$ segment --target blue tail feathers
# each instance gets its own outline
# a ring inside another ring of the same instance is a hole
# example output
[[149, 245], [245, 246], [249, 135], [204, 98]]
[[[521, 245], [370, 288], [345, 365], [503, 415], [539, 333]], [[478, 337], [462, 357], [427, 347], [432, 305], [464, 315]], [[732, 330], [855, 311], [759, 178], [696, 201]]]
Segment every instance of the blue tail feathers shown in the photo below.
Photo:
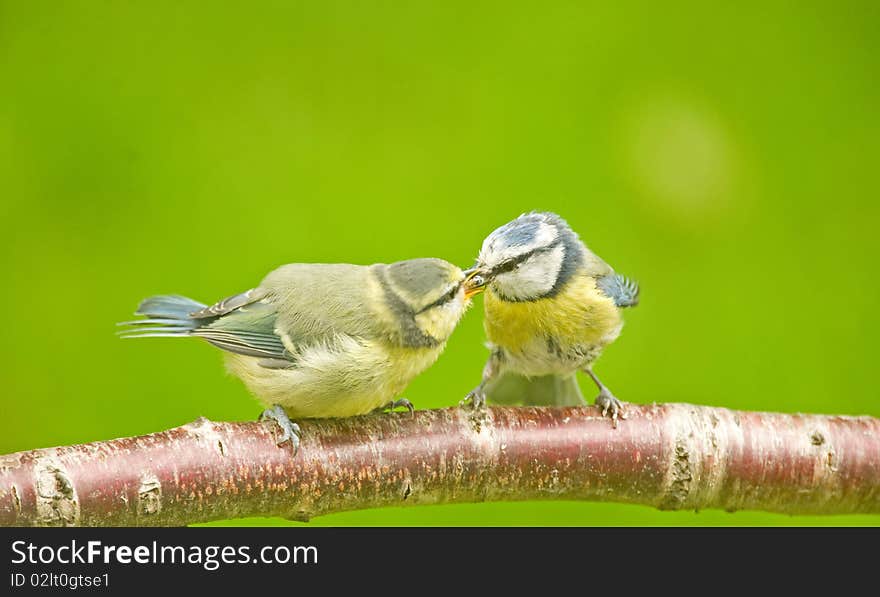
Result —
[[158, 295], [142, 300], [134, 315], [142, 315], [143, 319], [124, 322], [117, 325], [132, 326], [119, 333], [120, 337], [126, 338], [143, 337], [169, 337], [186, 336], [205, 322], [201, 320], [192, 318], [190, 314], [204, 309], [206, 305], [185, 297], [177, 295]]

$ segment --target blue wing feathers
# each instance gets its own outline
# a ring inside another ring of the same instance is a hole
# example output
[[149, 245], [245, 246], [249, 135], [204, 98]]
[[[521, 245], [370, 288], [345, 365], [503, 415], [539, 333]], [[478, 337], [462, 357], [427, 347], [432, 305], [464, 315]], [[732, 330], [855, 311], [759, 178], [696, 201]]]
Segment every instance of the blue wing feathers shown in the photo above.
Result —
[[601, 291], [614, 300], [615, 304], [619, 307], [632, 307], [638, 305], [640, 291], [638, 283], [631, 279], [619, 274], [611, 274], [597, 278], [597, 285]]

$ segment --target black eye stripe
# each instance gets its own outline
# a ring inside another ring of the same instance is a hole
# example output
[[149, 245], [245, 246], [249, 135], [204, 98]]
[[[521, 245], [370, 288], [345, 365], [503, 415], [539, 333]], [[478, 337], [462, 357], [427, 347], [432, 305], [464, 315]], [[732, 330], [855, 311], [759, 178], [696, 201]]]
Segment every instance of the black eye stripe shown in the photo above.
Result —
[[[496, 274], [505, 273], [513, 270], [522, 260], [518, 258], [516, 259], [510, 259], [500, 264], [493, 269], [491, 273]], [[531, 253], [527, 254], [531, 256]]]
[[434, 307], [440, 306], [454, 299], [458, 292], [463, 282], [458, 282], [448, 291], [439, 298], [418, 311], [417, 314], [425, 311]]
[[537, 248], [507, 260], [501, 263], [491, 270], [492, 275], [495, 275], [511, 271], [519, 265], [535, 255], [546, 253], [554, 249], [562, 243], [562, 239], [555, 241], [549, 245]]

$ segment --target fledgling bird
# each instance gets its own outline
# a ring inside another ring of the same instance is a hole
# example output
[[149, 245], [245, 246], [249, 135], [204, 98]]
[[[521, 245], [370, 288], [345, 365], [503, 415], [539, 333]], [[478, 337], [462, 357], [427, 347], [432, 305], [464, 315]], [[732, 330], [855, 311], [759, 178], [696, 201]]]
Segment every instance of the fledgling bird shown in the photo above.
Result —
[[623, 405], [592, 371], [592, 365], [605, 346], [617, 339], [623, 324], [621, 309], [638, 304], [639, 289], [636, 283], [618, 274], [584, 244], [566, 222], [557, 214], [533, 212], [523, 215], [493, 231], [484, 241], [475, 266], [466, 272], [468, 292], [485, 290], [484, 325], [491, 351], [480, 385], [466, 396], [476, 406], [482, 405], [487, 397], [500, 403], [518, 399], [534, 404], [573, 405], [584, 403], [576, 379], [577, 370], [582, 370], [592, 378], [600, 392], [595, 402], [605, 416], [610, 416], [615, 426], [618, 418], [625, 418]]
[[269, 273], [257, 287], [208, 306], [178, 295], [155, 296], [142, 301], [135, 314], [146, 318], [121, 324], [135, 326], [120, 335], [131, 338], [164, 336], [201, 338], [225, 351], [227, 366], [268, 409], [260, 416], [276, 420], [284, 431], [278, 444], [288, 440], [298, 447], [298, 427], [287, 418], [342, 417], [364, 414], [383, 407], [412, 406], [407, 399], [395, 400], [412, 379], [434, 363], [470, 302], [461, 269], [441, 259], [426, 258], [366, 266], [343, 264], [287, 264]]

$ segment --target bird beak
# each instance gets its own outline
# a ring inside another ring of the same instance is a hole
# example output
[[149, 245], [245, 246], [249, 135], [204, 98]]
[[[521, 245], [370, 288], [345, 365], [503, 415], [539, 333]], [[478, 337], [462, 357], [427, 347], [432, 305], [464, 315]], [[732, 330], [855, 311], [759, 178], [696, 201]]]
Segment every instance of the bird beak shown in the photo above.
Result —
[[488, 283], [488, 278], [479, 268], [475, 267], [464, 271], [465, 278], [464, 282], [465, 294], [465, 298], [468, 299], [484, 291], [486, 286]]

